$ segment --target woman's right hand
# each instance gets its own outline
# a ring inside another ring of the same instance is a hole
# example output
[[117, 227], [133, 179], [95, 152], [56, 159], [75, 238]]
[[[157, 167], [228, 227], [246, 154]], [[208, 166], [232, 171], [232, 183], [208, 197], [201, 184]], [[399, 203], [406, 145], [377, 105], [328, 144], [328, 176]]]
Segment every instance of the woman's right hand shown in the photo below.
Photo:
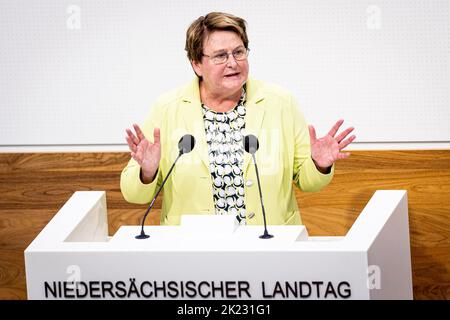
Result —
[[127, 134], [126, 139], [128, 145], [131, 152], [131, 157], [141, 166], [141, 180], [145, 183], [149, 183], [153, 181], [159, 166], [159, 162], [161, 157], [160, 130], [159, 128], [154, 128], [154, 142], [152, 143], [147, 140], [137, 124], [133, 124], [136, 135], [129, 129], [126, 129]]

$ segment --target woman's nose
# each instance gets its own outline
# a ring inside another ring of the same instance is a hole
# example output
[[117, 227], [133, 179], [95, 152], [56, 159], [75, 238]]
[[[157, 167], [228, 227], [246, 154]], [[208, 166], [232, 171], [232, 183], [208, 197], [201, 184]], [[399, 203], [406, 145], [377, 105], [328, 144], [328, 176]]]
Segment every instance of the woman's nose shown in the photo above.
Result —
[[237, 62], [232, 54], [229, 54], [228, 57], [227, 62], [227, 66], [231, 67], [235, 67], [237, 64]]

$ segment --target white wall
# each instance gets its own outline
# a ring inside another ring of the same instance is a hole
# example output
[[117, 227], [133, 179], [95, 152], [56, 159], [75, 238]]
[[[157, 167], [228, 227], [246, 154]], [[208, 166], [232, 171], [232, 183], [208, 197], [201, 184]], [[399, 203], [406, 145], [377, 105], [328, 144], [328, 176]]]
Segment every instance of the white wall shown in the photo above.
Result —
[[126, 150], [124, 142], [125, 128], [134, 122], [141, 122], [153, 100], [161, 93], [189, 81], [193, 75], [184, 53], [185, 32], [189, 24], [199, 16], [210, 11], [225, 11], [241, 16], [248, 21], [251, 53], [249, 57], [252, 76], [279, 84], [289, 89], [295, 94], [308, 121], [316, 126], [319, 134], [325, 133], [338, 117], [346, 119], [346, 124], [355, 126], [358, 143], [352, 148], [450, 148], [450, 0], [413, 0], [379, 1], [347, 0], [275, 1], [265, 0], [243, 1], [215, 1], [77, 0], [73, 1], [53, 0], [0, 0], [0, 151], [21, 150]]

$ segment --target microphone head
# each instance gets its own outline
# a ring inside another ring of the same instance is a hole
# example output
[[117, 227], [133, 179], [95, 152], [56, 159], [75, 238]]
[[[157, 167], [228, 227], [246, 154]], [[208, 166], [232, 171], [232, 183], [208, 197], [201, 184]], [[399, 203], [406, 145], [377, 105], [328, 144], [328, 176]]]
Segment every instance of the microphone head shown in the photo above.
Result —
[[183, 154], [188, 153], [192, 151], [195, 145], [195, 137], [189, 134], [185, 134], [187, 135], [182, 136], [180, 140], [179, 141], [178, 146], [180, 154]]
[[250, 134], [250, 135], [245, 136], [243, 142], [244, 140], [244, 147], [245, 151], [251, 154], [254, 154], [259, 148], [259, 142], [256, 136]]

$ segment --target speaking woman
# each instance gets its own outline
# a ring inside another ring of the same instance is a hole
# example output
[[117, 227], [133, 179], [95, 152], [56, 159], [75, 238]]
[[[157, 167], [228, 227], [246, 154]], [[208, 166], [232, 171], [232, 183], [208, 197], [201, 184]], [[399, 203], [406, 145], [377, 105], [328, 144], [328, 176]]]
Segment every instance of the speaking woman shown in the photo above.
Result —
[[161, 217], [161, 225], [179, 225], [181, 214], [233, 214], [240, 224], [262, 224], [263, 220], [255, 171], [251, 156], [245, 153], [242, 140], [246, 134], [258, 136], [260, 147], [256, 155], [268, 224], [302, 224], [292, 182], [303, 191], [318, 191], [332, 180], [335, 160], [346, 158], [350, 154], [340, 151], [354, 140], [355, 136], [347, 137], [354, 128], [349, 128], [337, 135], [343, 120], [338, 121], [325, 137], [318, 139], [312, 125], [308, 127], [291, 93], [283, 89], [249, 77], [249, 42], [246, 32], [246, 22], [241, 18], [226, 13], [212, 12], [195, 20], [187, 30], [185, 47], [188, 58], [196, 75], [192, 82], [162, 96], [156, 100], [142, 126], [134, 125], [134, 131], [127, 129], [127, 142], [131, 152], [131, 159], [121, 174], [121, 191], [126, 201], [142, 204], [150, 202], [173, 162], [178, 155], [178, 140], [187, 132], [195, 137], [196, 143], [194, 150], [180, 158], [164, 187]]

